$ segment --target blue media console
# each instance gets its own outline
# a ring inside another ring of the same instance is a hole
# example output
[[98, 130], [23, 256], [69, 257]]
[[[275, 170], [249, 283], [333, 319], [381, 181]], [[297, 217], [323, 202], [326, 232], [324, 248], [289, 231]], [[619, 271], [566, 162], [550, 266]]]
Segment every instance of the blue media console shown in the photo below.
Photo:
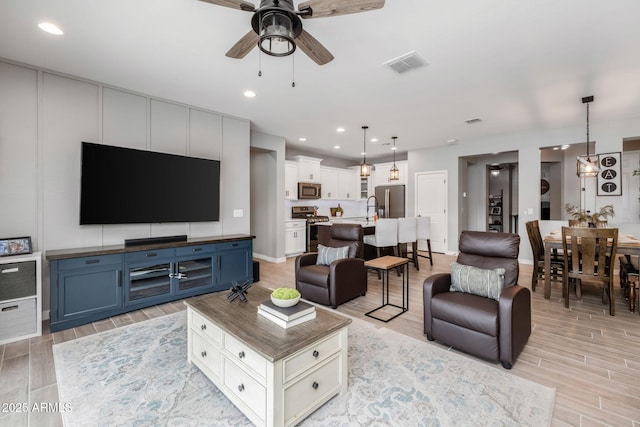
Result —
[[119, 245], [89, 248], [47, 251], [45, 258], [50, 264], [50, 327], [53, 332], [88, 323], [130, 311], [200, 294], [230, 289], [234, 280], [239, 283], [253, 279], [252, 244], [254, 235], [228, 235], [214, 237], [190, 239], [178, 242], [159, 243], [141, 246], [129, 246]]

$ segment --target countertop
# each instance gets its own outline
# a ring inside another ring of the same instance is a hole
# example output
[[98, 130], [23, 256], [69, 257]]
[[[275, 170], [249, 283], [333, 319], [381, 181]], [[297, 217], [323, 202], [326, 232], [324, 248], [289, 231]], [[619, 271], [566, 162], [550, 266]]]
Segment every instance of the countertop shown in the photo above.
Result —
[[356, 224], [360, 225], [364, 228], [375, 227], [375, 222], [371, 220], [367, 221], [367, 220], [361, 217], [356, 217], [352, 218], [332, 218], [327, 222], [320, 222], [315, 224], [320, 225], [344, 224]]
[[231, 242], [252, 239], [256, 237], [252, 235], [236, 234], [231, 235], [226, 235], [206, 237], [190, 238], [186, 241], [129, 246], [127, 247], [122, 244], [104, 246], [66, 249], [52, 250], [47, 250], [45, 258], [50, 261], [64, 259], [91, 256], [98, 256], [112, 254], [150, 250], [180, 247], [204, 244]]

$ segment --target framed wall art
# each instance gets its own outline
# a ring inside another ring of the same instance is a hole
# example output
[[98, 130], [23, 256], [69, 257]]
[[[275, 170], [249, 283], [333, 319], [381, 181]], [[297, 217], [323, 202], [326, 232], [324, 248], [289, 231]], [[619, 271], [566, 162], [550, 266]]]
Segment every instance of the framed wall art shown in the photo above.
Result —
[[615, 152], [613, 153], [609, 153], [599, 154], [599, 172], [597, 178], [597, 196], [619, 196], [622, 194], [621, 181], [621, 152]]
[[6, 238], [0, 239], [0, 256], [7, 256], [23, 254], [29, 254], [33, 252], [32, 249], [31, 237], [17, 237], [13, 238]]

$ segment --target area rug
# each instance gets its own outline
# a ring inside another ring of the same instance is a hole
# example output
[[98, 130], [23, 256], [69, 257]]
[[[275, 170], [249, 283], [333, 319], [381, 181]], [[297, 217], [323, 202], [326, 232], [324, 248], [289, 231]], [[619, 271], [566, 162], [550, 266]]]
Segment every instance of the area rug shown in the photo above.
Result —
[[[299, 424], [306, 426], [550, 426], [555, 396], [555, 390], [518, 377], [505, 371], [498, 365], [494, 367], [378, 326], [354, 318], [349, 328], [349, 388], [345, 395], [335, 397]], [[53, 346], [60, 402], [70, 405], [70, 411], [62, 413], [64, 426], [242, 426], [252, 424], [196, 367], [187, 363], [186, 312], [181, 312], [89, 336]]]

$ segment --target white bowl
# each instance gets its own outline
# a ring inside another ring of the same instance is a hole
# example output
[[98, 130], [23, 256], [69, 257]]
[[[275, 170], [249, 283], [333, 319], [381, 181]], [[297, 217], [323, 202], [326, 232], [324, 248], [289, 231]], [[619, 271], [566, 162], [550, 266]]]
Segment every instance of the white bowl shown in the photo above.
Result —
[[286, 307], [291, 307], [295, 305], [299, 302], [300, 298], [300, 296], [299, 296], [295, 298], [283, 300], [284, 299], [277, 299], [272, 296], [271, 297], [271, 301], [272, 301], [274, 305], [285, 308]]

